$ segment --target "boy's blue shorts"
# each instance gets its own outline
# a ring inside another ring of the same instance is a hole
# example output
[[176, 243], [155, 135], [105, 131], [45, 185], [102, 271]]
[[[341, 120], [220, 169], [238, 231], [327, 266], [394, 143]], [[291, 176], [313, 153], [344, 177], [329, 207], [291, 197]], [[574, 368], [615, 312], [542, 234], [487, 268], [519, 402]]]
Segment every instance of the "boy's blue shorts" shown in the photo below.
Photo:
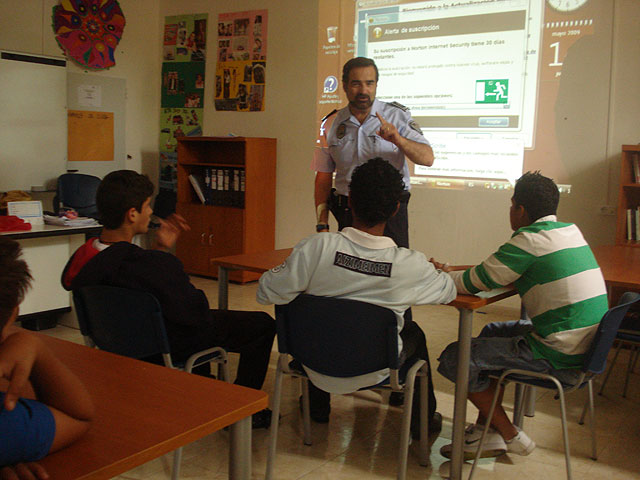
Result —
[[[554, 376], [563, 383], [571, 385], [575, 384], [581, 372], [579, 369], [571, 369], [555, 370], [546, 359], [535, 359], [532, 351], [525, 337], [533, 328], [530, 321], [519, 320], [506, 322], [497, 322], [486, 325], [478, 337], [471, 339], [471, 354], [470, 358], [468, 391], [472, 393], [485, 391], [489, 388], [490, 380], [489, 375], [499, 376], [502, 372], [508, 369], [521, 369], [550, 374]], [[439, 358], [438, 372], [453, 382], [456, 382], [456, 373], [458, 361], [458, 343], [454, 342], [446, 347]]]

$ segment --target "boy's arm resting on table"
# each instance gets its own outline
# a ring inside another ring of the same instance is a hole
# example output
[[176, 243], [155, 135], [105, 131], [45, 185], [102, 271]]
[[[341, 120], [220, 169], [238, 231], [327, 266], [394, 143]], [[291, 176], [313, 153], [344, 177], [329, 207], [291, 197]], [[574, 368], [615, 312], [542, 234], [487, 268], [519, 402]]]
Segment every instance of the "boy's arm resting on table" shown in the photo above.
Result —
[[45, 345], [37, 336], [21, 330], [12, 330], [0, 344], [0, 375], [9, 381], [3, 408], [9, 411], [13, 410], [19, 397], [27, 390], [30, 383], [38, 401], [49, 407], [55, 421], [55, 436], [49, 452], [58, 450], [70, 444], [86, 432], [94, 415], [94, 406], [90, 396], [83, 384]]
[[476, 294], [481, 291], [488, 291], [504, 287], [513, 284], [536, 258], [534, 255], [514, 245], [515, 234], [510, 241], [504, 244], [493, 254], [480, 264], [464, 270], [449, 271], [455, 283], [458, 293], [471, 294]]

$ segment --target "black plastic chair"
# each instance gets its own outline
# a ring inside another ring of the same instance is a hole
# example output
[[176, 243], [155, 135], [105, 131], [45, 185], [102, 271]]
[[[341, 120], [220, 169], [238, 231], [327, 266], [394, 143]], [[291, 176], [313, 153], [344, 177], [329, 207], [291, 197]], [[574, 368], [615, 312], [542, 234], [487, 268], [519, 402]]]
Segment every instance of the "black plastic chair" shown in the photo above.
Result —
[[[303, 371], [293, 370], [289, 367], [289, 355], [302, 364], [321, 374], [337, 377], [352, 377], [377, 371], [386, 368], [390, 369], [389, 386], [379, 385], [370, 388], [390, 388], [394, 391], [404, 391], [405, 395], [399, 454], [398, 479], [405, 479], [406, 473], [412, 403], [416, 376], [426, 377], [428, 368], [425, 360], [417, 360], [409, 369], [403, 385], [399, 376], [397, 319], [394, 312], [386, 308], [359, 301], [301, 294], [287, 305], [276, 305], [276, 323], [279, 355], [272, 401], [273, 418], [279, 418], [283, 374], [301, 378], [302, 382], [304, 429], [304, 443], [311, 446], [308, 380]], [[420, 464], [426, 466], [429, 462], [428, 427], [428, 393], [426, 381], [420, 381], [420, 414]], [[267, 459], [266, 479], [270, 480], [273, 475], [277, 442], [278, 422], [274, 421], [271, 426], [269, 448]]]
[[[585, 356], [580, 377], [575, 385], [565, 385], [552, 375], [518, 369], [510, 369], [502, 373], [498, 379], [498, 384], [488, 416], [492, 419], [501, 387], [510, 382], [553, 390], [557, 390], [557, 395], [560, 400], [561, 415], [567, 476], [568, 480], [572, 479], [564, 394], [575, 391], [587, 385], [589, 394], [588, 399], [590, 422], [592, 438], [592, 459], [597, 461], [593, 391], [593, 378], [605, 370], [607, 357], [615, 339], [621, 322], [631, 305], [640, 300], [640, 294], [633, 292], [626, 292], [621, 298], [618, 305], [608, 310], [602, 318], [589, 350]], [[470, 480], [474, 473], [490, 423], [486, 423], [469, 477]], [[579, 423], [583, 424], [586, 409], [585, 405]]]
[[611, 362], [600, 389], [599, 395], [602, 395], [606, 384], [613, 369], [621, 349], [624, 345], [630, 347], [629, 360], [627, 368], [623, 393], [622, 397], [626, 398], [630, 376], [637, 362], [640, 344], [640, 319], [637, 312], [634, 312], [634, 316], [625, 318], [622, 322], [616, 336], [616, 340], [618, 344], [614, 357]]
[[[229, 381], [229, 376], [226, 351], [219, 346], [198, 352], [189, 357], [184, 364], [176, 363], [172, 360], [160, 304], [152, 294], [146, 292], [110, 286], [89, 286], [73, 291], [73, 298], [80, 328], [86, 345], [117, 354], [138, 359], [143, 359], [161, 354], [165, 365], [170, 368], [180, 369], [190, 373], [194, 367], [210, 363], [218, 363], [219, 373], [223, 380]], [[182, 448], [175, 450], [172, 480], [178, 480], [182, 452]]]
[[89, 217], [97, 219], [99, 216], [96, 204], [96, 195], [101, 179], [95, 176], [77, 173], [66, 173], [58, 177], [57, 190], [53, 200], [53, 208], [56, 215], [63, 207], [72, 208], [81, 216]]

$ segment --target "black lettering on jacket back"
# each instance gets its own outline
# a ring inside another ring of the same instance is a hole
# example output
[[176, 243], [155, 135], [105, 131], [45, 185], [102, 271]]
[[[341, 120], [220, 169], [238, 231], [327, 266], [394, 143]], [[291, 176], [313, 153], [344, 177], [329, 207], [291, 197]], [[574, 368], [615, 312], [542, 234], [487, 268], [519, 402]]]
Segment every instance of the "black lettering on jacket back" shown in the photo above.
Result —
[[392, 262], [377, 262], [357, 257], [340, 252], [336, 252], [334, 261], [334, 265], [352, 271], [372, 276], [391, 277]]

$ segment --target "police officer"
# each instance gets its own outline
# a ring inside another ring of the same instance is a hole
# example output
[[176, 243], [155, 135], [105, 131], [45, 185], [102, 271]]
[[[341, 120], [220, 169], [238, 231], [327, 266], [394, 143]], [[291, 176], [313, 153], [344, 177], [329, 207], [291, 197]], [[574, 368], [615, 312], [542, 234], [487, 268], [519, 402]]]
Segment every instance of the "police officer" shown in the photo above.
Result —
[[[392, 238], [398, 246], [409, 247], [407, 206], [409, 199], [409, 172], [405, 156], [418, 165], [432, 166], [434, 158], [432, 149], [406, 107], [394, 102], [389, 104], [375, 99], [378, 77], [378, 70], [373, 60], [362, 57], [350, 59], [343, 67], [342, 82], [349, 104], [341, 110], [333, 112], [323, 119], [320, 138], [314, 155], [315, 183], [315, 200], [318, 232], [328, 231], [328, 209], [332, 212], [340, 228], [352, 225], [351, 213], [347, 204], [348, 187], [352, 171], [358, 166], [375, 157], [381, 157], [402, 172], [406, 190], [398, 212], [387, 224], [384, 234]], [[332, 180], [335, 171], [335, 188], [332, 189]]]

